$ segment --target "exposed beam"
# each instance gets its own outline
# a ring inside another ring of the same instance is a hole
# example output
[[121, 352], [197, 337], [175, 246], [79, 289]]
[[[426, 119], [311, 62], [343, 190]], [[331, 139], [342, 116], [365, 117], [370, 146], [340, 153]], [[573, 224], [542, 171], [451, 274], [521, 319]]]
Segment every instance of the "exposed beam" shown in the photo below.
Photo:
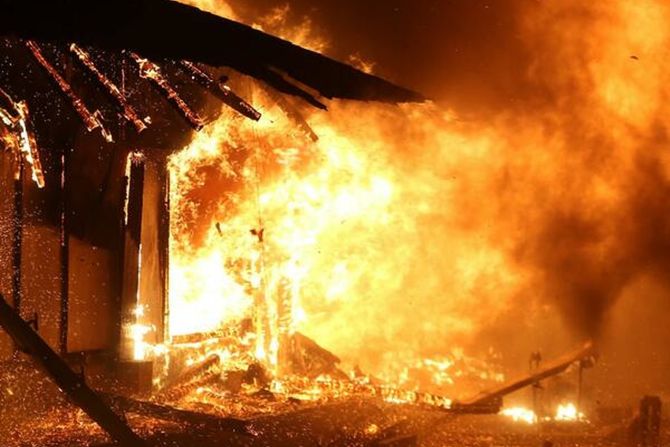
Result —
[[421, 95], [327, 57], [234, 21], [201, 11], [196, 8], [168, 0], [51, 0], [47, 2], [35, 0], [0, 0], [0, 33], [31, 39], [54, 41], [68, 45], [72, 42], [82, 45], [89, 45], [108, 50], [129, 50], [151, 59], [189, 60], [218, 67], [227, 66], [263, 81], [283, 92], [301, 96], [305, 99], [310, 95], [300, 84], [315, 90], [324, 97], [390, 102], [419, 102], [425, 100]]

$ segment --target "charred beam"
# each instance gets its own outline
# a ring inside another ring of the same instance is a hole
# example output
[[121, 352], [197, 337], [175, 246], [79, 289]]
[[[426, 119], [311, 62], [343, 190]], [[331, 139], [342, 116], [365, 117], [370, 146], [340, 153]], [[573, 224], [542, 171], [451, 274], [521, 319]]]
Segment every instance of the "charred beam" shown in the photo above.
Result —
[[483, 392], [469, 399], [454, 404], [455, 407], [480, 406], [499, 399], [518, 390], [536, 383], [547, 378], [560, 374], [570, 367], [571, 365], [584, 359], [595, 357], [595, 350], [592, 342], [588, 342], [583, 347], [556, 360], [545, 367], [534, 373], [516, 380], [504, 384], [497, 388]]
[[289, 120], [309, 138], [314, 142], [318, 142], [319, 138], [309, 124], [298, 110], [281, 94], [261, 83], [256, 83], [263, 91], [282, 111]]
[[72, 105], [84, 123], [89, 132], [99, 128], [106, 142], [113, 142], [112, 134], [103, 125], [101, 113], [98, 111], [91, 113], [81, 98], [76, 95], [69, 84], [49, 61], [48, 62], [37, 43], [32, 41], [27, 41], [26, 45], [37, 61], [46, 71], [64, 95], [70, 100]]
[[214, 384], [221, 382], [221, 374], [217, 371], [210, 371], [201, 376], [201, 377], [190, 382], [179, 385], [172, 386], [161, 389], [157, 394], [157, 396], [168, 401], [176, 402], [182, 399], [196, 390]]
[[122, 111], [122, 114], [125, 119], [134, 125], [138, 133], [144, 131], [147, 127], [144, 121], [138, 115], [134, 108], [128, 103], [127, 99], [120, 89], [104, 74], [97, 68], [88, 52], [75, 44], [70, 44], [70, 51], [77, 56], [82, 65], [92, 73], [105, 88], [109, 95], [115, 100]]
[[144, 441], [135, 434], [130, 428], [92, 389], [88, 387], [83, 378], [73, 372], [67, 364], [48, 345], [18, 314], [0, 295], [0, 324], [20, 348], [32, 356], [35, 361], [70, 399], [75, 404], [79, 407], [117, 442], [124, 446], [145, 446]]
[[168, 390], [174, 387], [187, 384], [200, 379], [213, 369], [219, 366], [221, 362], [218, 354], [211, 354], [203, 360], [194, 364], [187, 368], [175, 379], [165, 386], [164, 390]]
[[187, 61], [180, 61], [179, 65], [192, 79], [206, 89], [229, 107], [246, 117], [255, 121], [259, 121], [262, 115], [254, 107], [239, 96], [221, 81], [217, 81], [195, 64]]
[[311, 93], [292, 82], [288, 77], [274, 69], [270, 67], [261, 80], [270, 87], [274, 88], [281, 92], [299, 97], [311, 105], [322, 110], [327, 110], [327, 106], [320, 101]]
[[194, 412], [157, 404], [152, 402], [142, 401], [115, 395], [105, 395], [106, 399], [115, 407], [125, 412], [152, 417], [157, 419], [181, 423], [187, 423], [195, 426], [204, 427], [211, 430], [217, 430], [231, 432], [242, 435], [251, 436], [252, 434], [249, 430], [245, 421], [232, 418], [222, 418], [207, 414]]
[[150, 81], [156, 88], [168, 101], [186, 120], [197, 132], [204, 127], [204, 123], [197, 113], [191, 109], [188, 105], [162, 74], [159, 66], [147, 59], [140, 57], [138, 54], [130, 52], [130, 57], [138, 66], [141, 77]]

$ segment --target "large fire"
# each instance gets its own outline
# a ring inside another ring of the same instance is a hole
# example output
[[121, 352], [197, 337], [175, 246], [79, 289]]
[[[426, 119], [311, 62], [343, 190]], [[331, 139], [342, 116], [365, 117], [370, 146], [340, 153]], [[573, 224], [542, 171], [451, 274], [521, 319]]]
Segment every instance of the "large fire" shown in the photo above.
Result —
[[[341, 355], [364, 353], [365, 332], [379, 331], [367, 336], [387, 345], [387, 334], [398, 330], [387, 306], [426, 293], [432, 279], [412, 265], [411, 259], [424, 249], [422, 240], [412, 236], [421, 229], [420, 219], [431, 219], [442, 186], [404, 181], [406, 174], [384, 149], [384, 136], [368, 141], [348, 137], [325, 117], [313, 116], [312, 124], [320, 139], [315, 144], [293, 130], [269, 109], [260, 125], [224, 118], [194, 139], [189, 148], [172, 158], [172, 239], [170, 282], [170, 332], [173, 336], [238, 328], [248, 320], [251, 354], [278, 373], [282, 367], [282, 348], [288, 349], [288, 339], [299, 330]], [[386, 368], [375, 373], [391, 373], [397, 362], [404, 359], [404, 371], [394, 371], [398, 382], [415, 361], [436, 372], [433, 377], [438, 385], [454, 383], [451, 374], [467, 363], [468, 373], [477, 369], [482, 380], [499, 380], [483, 361], [479, 366], [456, 349], [441, 359], [416, 357], [420, 354], [398, 340], [398, 354], [384, 353], [380, 361]], [[462, 282], [475, 281], [480, 268], [492, 268], [501, 262], [499, 254], [483, 251], [460, 266]], [[451, 322], [455, 331], [468, 331], [469, 320]], [[406, 290], [408, 280], [417, 290]], [[366, 357], [350, 361], [366, 362]]]
[[546, 416], [539, 418], [535, 411], [525, 407], [510, 407], [502, 409], [500, 414], [510, 419], [515, 422], [523, 422], [529, 424], [534, 424], [538, 422], [545, 422], [549, 421], [562, 422], [588, 422], [586, 416], [579, 410], [575, 404], [571, 402], [567, 402], [558, 405], [553, 415]]
[[[466, 138], [451, 115], [431, 105], [396, 107], [332, 103], [329, 113], [309, 113], [308, 120], [319, 138], [316, 143], [295, 129], [265, 94], [249, 84], [255, 104], [265, 113], [258, 124], [226, 114], [195, 136], [188, 148], [170, 158], [171, 224], [169, 313], [169, 336], [183, 341], [194, 334], [208, 334], [223, 341], [216, 348], [228, 361], [263, 364], [275, 377], [291, 373], [291, 339], [302, 332], [343, 358], [345, 370], [353, 372], [360, 366], [383, 381], [416, 390], [427, 385], [436, 390], [452, 392], [457, 380], [476, 391], [482, 384], [502, 381], [493, 350], [482, 360], [469, 357], [455, 344], [445, 351], [442, 343], [427, 344], [429, 349], [417, 349], [425, 335], [468, 334], [488, 318], [471, 300], [476, 293], [488, 296], [497, 288], [507, 288], [516, 281], [516, 272], [507, 266], [502, 253], [466, 230], [450, 201], [459, 199], [456, 162], [462, 156], [475, 162], [492, 149], [487, 138]], [[308, 23], [288, 29], [285, 23], [286, 8], [259, 19], [260, 24], [305, 46], [321, 50], [325, 42], [314, 37]], [[418, 143], [436, 139], [445, 147], [438, 152], [399, 151], [401, 139]], [[443, 295], [439, 325], [430, 307], [416, 308], [425, 298], [436, 299]], [[393, 126], [401, 120], [421, 121], [425, 125], [403, 131]], [[443, 172], [426, 171], [423, 166], [434, 161], [442, 165]], [[490, 309], [505, 307], [505, 299], [490, 300]], [[433, 228], [433, 222], [450, 221], [449, 227]], [[408, 327], [407, 320], [413, 312], [417, 322]], [[234, 346], [223, 346], [233, 338]]]
[[[655, 209], [654, 195], [644, 186], [664, 175], [667, 156], [646, 151], [652, 142], [644, 139], [668, 90], [660, 70], [641, 70], [636, 64], [640, 57], [656, 58], [669, 38], [654, 18], [667, 15], [666, 7], [652, 0], [638, 6], [622, 0], [594, 20], [576, 13], [575, 2], [539, 8], [519, 22], [522, 34], [533, 37], [550, 31], [543, 24], [561, 12], [577, 14], [600, 38], [595, 42], [579, 41], [579, 57], [571, 52], [578, 34], [555, 33], [543, 42], [529, 76], [540, 88], [563, 93], [565, 100], [546, 108], [539, 103], [534, 113], [503, 113], [486, 123], [465, 121], [433, 105], [391, 106], [332, 102], [328, 113], [304, 111], [319, 140], [315, 143], [288, 121], [262, 90], [248, 81], [244, 86], [264, 116], [258, 124], [226, 114], [195, 136], [189, 146], [171, 158], [171, 230], [169, 320], [169, 346], [153, 347], [163, 352], [199, 339], [220, 340], [199, 355], [201, 359], [214, 352], [231, 364], [262, 364], [274, 378], [290, 374], [295, 335], [302, 333], [342, 358], [342, 369], [351, 375], [361, 369], [378, 379], [416, 390], [427, 385], [446, 394], [477, 391], [484, 383], [501, 382], [500, 359], [495, 347], [502, 326], [507, 341], [528, 352], [536, 346], [523, 334], [541, 324], [554, 341], [575, 329], [579, 337], [598, 335], [606, 311], [643, 266], [664, 261], [637, 249], [634, 241], [645, 235], [644, 222], [632, 224], [626, 216], [643, 201]], [[255, 25], [321, 51], [327, 43], [307, 28], [286, 26], [284, 8], [257, 20]], [[479, 338], [477, 360], [461, 347]], [[221, 3], [198, 4], [229, 15], [229, 8]], [[630, 24], [629, 15], [650, 26], [610, 26], [614, 23]], [[571, 316], [569, 326], [559, 323], [554, 309]], [[496, 319], [514, 312], [517, 323], [501, 324]], [[558, 63], [581, 69], [544, 72]], [[620, 58], [624, 46], [640, 56]], [[274, 383], [274, 389], [285, 389], [286, 383]], [[630, 257], [646, 261], [631, 264]], [[319, 383], [333, 383], [325, 376]]]

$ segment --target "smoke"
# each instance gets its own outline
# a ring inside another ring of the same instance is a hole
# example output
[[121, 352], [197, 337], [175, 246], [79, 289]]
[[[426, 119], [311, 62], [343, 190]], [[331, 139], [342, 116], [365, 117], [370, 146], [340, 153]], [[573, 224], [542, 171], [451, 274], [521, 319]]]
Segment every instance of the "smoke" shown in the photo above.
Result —
[[[498, 113], [492, 121], [445, 122], [423, 112], [390, 119], [387, 130], [380, 123], [386, 121], [360, 111], [343, 113], [367, 123], [376, 123], [375, 134], [354, 136], [357, 141], [385, 140], [396, 169], [410, 162], [414, 170], [403, 170], [404, 181], [434, 188], [423, 192], [433, 211], [432, 220], [413, 220], [424, 232], [417, 235], [424, 247], [410, 252], [424, 273], [426, 290], [414, 280], [419, 274], [409, 274], [410, 282], [401, 288], [415, 291], [433, 311], [430, 288], [451, 303], [472, 300], [477, 308], [438, 306], [440, 315], [473, 322], [475, 328], [509, 307], [524, 308], [533, 298], [556, 307], [577, 338], [599, 338], [609, 312], [630, 284], [645, 275], [668, 287], [669, 204], [667, 102], [669, 92], [667, 61], [669, 10], [663, 2], [651, 1], [641, 2], [622, 1], [586, 6], [581, 2], [535, 3], [519, 16], [517, 30], [531, 57], [525, 76], [518, 81], [535, 94], [524, 99], [525, 106]], [[469, 291], [462, 280], [448, 276], [455, 264], [473, 262], [480, 288]], [[483, 249], [501, 257], [500, 264], [475, 264]], [[474, 238], [481, 246], [460, 251], [452, 248]], [[416, 309], [411, 315], [421, 322], [432, 320]], [[413, 320], [398, 332], [412, 333], [417, 324]], [[454, 298], [465, 290], [469, 300]], [[358, 127], [350, 126], [343, 134], [354, 132]], [[448, 211], [440, 210], [438, 195]]]
[[[543, 212], [515, 251], [519, 260], [538, 269], [548, 297], [557, 301], [566, 321], [586, 336], [597, 337], [602, 329], [604, 318], [625, 287], [642, 274], [667, 271], [668, 221], [666, 215], [668, 196], [666, 107], [668, 67], [664, 59], [669, 37], [667, 27], [669, 19], [667, 5], [655, 1], [637, 2], [619, 1], [601, 5], [584, 5], [578, 2], [565, 2], [534, 8], [524, 16], [522, 29], [535, 57], [529, 71], [530, 80], [546, 93], [539, 115], [544, 121], [530, 120], [531, 125], [543, 125], [545, 134], [556, 144], [534, 149], [550, 151], [550, 165], [562, 175], [536, 202]], [[662, 274], [657, 279], [666, 282]]]

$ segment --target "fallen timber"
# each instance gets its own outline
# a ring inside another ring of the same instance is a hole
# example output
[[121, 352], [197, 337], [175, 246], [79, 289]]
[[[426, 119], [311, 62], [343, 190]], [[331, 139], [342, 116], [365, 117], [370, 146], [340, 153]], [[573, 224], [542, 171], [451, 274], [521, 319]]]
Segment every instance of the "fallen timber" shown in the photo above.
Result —
[[179, 376], [165, 384], [159, 393], [166, 395], [178, 388], [190, 385], [195, 382], [198, 382], [204, 378], [208, 379], [212, 377], [219, 377], [217, 372], [212, 373], [212, 370], [220, 366], [221, 361], [218, 354], [211, 354], [201, 361], [187, 368], [179, 374]]
[[72, 403], [79, 407], [94, 421], [111, 436], [114, 441], [123, 446], [134, 447], [146, 446], [145, 442], [133, 432], [124, 420], [111, 409], [97, 393], [87, 386], [83, 377], [73, 372], [64, 360], [50, 348], [46, 342], [19, 315], [5, 300], [0, 294], [0, 325], [11, 337], [20, 349], [31, 356], [35, 361], [70, 399]]
[[253, 436], [247, 426], [247, 422], [243, 420], [232, 418], [224, 418], [208, 414], [180, 409], [151, 402], [138, 400], [122, 396], [108, 394], [103, 396], [115, 407], [124, 412], [150, 417], [161, 420], [179, 423], [183, 423], [204, 428], [208, 430], [225, 431], [246, 436]]
[[468, 399], [452, 402], [447, 398], [431, 394], [395, 389], [387, 389], [377, 386], [377, 394], [388, 402], [402, 403], [420, 407], [436, 409], [445, 412], [455, 414], [494, 414], [500, 412], [503, 397], [521, 389], [535, 384], [545, 379], [562, 373], [574, 364], [595, 357], [596, 353], [592, 343], [588, 342], [581, 348], [559, 358], [532, 374], [506, 383], [494, 389], [483, 391]]
[[490, 407], [495, 407], [501, 402], [503, 397], [521, 389], [535, 384], [545, 379], [562, 373], [572, 365], [587, 359], [595, 357], [596, 353], [592, 342], [587, 342], [583, 347], [574, 352], [565, 355], [548, 364], [534, 373], [516, 380], [509, 382], [491, 390], [482, 392], [468, 399], [452, 403], [452, 410], [459, 412], [470, 412], [477, 409], [484, 409]]

